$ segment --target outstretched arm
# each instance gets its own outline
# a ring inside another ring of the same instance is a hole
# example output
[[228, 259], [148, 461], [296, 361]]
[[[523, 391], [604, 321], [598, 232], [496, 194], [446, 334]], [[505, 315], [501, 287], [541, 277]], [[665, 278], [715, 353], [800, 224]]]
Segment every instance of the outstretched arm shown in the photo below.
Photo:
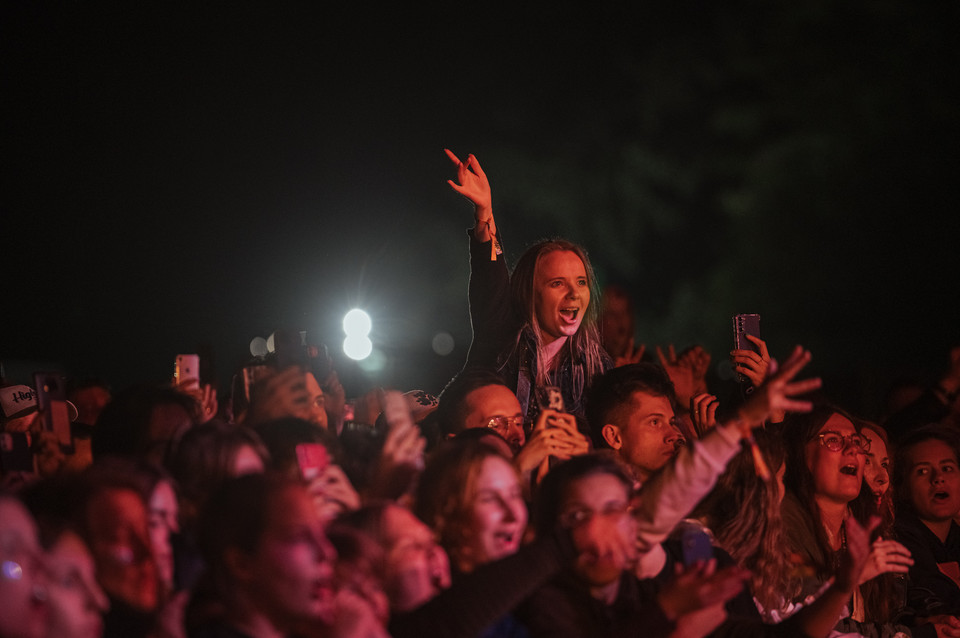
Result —
[[795, 399], [795, 396], [814, 390], [820, 386], [820, 379], [792, 380], [810, 360], [810, 354], [798, 346], [787, 361], [776, 374], [770, 377], [752, 394], [750, 399], [739, 411], [736, 417], [711, 429], [703, 438], [683, 448], [673, 461], [648, 480], [640, 490], [640, 502], [634, 513], [638, 527], [638, 545], [642, 551], [647, 551], [665, 538], [677, 523], [691, 511], [698, 501], [710, 491], [731, 458], [742, 450], [741, 439], [748, 437], [753, 428], [761, 426], [772, 410], [807, 412], [813, 407], [809, 402]]

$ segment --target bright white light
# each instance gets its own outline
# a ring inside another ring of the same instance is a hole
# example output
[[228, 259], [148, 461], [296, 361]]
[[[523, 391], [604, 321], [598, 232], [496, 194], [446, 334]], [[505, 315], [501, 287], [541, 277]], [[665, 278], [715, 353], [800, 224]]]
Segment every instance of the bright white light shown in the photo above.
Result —
[[373, 347], [371, 340], [365, 336], [347, 336], [343, 343], [343, 350], [346, 355], [352, 359], [359, 361], [367, 358], [371, 354]]
[[266, 345], [269, 353], [275, 352], [275, 333], [271, 333], [266, 340]]
[[372, 328], [372, 322], [370, 317], [367, 313], [360, 309], [351, 309], [345, 316], [343, 320], [343, 329], [346, 335], [350, 337], [364, 337], [368, 336]]
[[250, 352], [252, 356], [258, 357], [268, 355], [268, 345], [266, 340], [262, 337], [254, 337], [250, 343]]
[[447, 356], [453, 351], [455, 343], [452, 335], [446, 332], [439, 332], [432, 338], [432, 347], [435, 353], [441, 356]]

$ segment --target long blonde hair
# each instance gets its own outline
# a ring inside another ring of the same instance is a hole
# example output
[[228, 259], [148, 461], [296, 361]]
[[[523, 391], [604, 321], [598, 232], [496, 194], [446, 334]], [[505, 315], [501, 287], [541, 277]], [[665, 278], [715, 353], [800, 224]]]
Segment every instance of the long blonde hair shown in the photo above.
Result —
[[537, 317], [536, 306], [536, 276], [542, 260], [547, 254], [557, 251], [572, 251], [583, 263], [590, 292], [590, 298], [587, 308], [577, 332], [569, 338], [558, 356], [571, 358], [573, 377], [572, 395], [580, 398], [592, 378], [604, 371], [603, 349], [598, 327], [599, 292], [592, 266], [585, 250], [577, 244], [561, 239], [540, 241], [526, 250], [518, 262], [511, 277], [511, 289], [515, 312], [523, 319], [523, 328], [518, 336], [517, 348], [525, 328], [534, 336], [537, 352], [534, 385], [540, 387], [552, 385], [549, 375], [548, 363], [541, 354], [544, 342], [543, 334]]

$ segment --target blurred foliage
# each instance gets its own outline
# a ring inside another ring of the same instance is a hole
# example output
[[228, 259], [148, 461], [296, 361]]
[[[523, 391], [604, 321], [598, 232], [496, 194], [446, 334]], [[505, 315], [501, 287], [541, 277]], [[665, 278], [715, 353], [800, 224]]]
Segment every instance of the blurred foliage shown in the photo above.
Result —
[[[492, 173], [501, 226], [515, 252], [546, 229], [587, 245], [603, 282], [627, 284], [638, 307], [638, 340], [652, 343], [705, 343], [719, 361], [731, 346], [729, 317], [738, 312], [760, 312], [771, 350], [780, 354], [799, 341], [814, 350], [817, 372], [825, 375], [830, 393], [855, 409], [874, 410], [883, 381], [942, 361], [949, 343], [958, 339], [956, 152], [960, 120], [957, 98], [957, 5], [857, 1], [840, 4], [823, 2], [769, 4], [765, 2], [687, 3], [649, 8], [642, 24], [610, 15], [606, 45], [587, 69], [579, 69], [570, 53], [557, 64], [564, 73], [539, 80], [566, 82], [572, 98], [562, 105], [545, 104], [527, 136], [538, 144], [520, 149], [508, 142], [484, 161]], [[923, 246], [906, 261], [897, 257], [902, 246]]]

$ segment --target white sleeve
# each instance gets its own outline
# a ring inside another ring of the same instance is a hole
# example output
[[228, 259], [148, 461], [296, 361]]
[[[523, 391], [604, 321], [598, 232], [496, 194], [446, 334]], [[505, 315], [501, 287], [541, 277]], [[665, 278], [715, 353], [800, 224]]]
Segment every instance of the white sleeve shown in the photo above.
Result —
[[702, 498], [710, 492], [729, 461], [741, 450], [739, 428], [735, 425], [726, 426], [718, 425], [702, 438], [683, 448], [669, 464], [643, 484], [639, 492], [640, 501], [636, 511], [638, 545], [642, 551], [647, 551], [664, 540], [678, 523], [686, 517]]

